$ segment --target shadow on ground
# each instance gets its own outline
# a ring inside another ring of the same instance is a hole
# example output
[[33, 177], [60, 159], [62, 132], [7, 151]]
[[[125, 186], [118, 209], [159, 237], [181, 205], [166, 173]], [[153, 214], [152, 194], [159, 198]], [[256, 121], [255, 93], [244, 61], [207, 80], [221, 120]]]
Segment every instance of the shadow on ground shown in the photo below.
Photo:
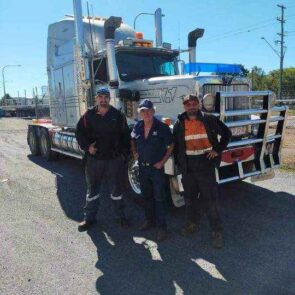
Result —
[[[184, 218], [182, 209], [170, 209], [168, 217], [169, 231], [169, 240], [157, 244], [153, 241], [154, 231], [144, 235], [136, 229], [142, 220], [141, 208], [127, 201], [127, 213], [131, 220], [133, 225], [130, 230], [119, 229], [113, 220], [111, 203], [108, 197], [104, 196], [98, 216], [98, 225], [87, 232], [96, 247], [98, 259], [95, 266], [101, 273], [96, 282], [97, 291], [102, 294], [112, 295], [121, 294], [135, 295], [146, 294], [282, 294], [295, 294], [295, 271], [294, 267], [295, 257], [295, 196], [282, 192], [276, 193], [249, 183], [242, 182], [228, 184], [220, 187], [220, 198], [221, 214], [223, 219], [225, 246], [223, 250], [215, 250], [211, 248], [209, 230], [207, 220], [203, 218], [200, 232], [188, 239], [178, 235]], [[85, 187], [84, 172], [80, 161], [65, 158], [55, 162], [46, 162], [39, 158], [29, 156], [30, 160], [48, 170], [56, 175], [57, 196], [61, 206], [68, 218], [78, 221], [82, 219], [82, 207], [84, 203]]]

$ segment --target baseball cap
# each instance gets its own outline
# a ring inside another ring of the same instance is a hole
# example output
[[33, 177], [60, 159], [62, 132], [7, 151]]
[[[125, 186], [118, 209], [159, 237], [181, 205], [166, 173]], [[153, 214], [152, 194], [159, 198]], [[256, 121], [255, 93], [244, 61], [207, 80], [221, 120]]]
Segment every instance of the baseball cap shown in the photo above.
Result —
[[98, 89], [97, 94], [97, 95], [100, 94], [110, 95], [110, 92], [108, 88], [106, 87], [102, 87]]
[[183, 104], [184, 104], [189, 101], [190, 101], [190, 100], [199, 102], [198, 97], [196, 95], [188, 94], [190, 95], [186, 95], [183, 99]]
[[139, 105], [138, 110], [139, 111], [146, 109], [154, 109], [153, 103], [149, 100], [148, 99], [144, 99]]

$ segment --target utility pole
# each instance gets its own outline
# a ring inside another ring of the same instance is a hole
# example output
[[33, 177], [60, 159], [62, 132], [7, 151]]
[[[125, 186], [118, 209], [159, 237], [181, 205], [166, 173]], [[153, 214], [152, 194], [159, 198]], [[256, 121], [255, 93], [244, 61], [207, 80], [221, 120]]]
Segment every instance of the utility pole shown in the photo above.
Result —
[[282, 99], [282, 91], [283, 73], [283, 64], [285, 51], [284, 40], [284, 35], [285, 37], [284, 30], [284, 25], [285, 21], [284, 16], [284, 10], [287, 8], [283, 5], [278, 5], [280, 4], [276, 5], [281, 9], [281, 18], [277, 17], [277, 19], [281, 24], [281, 32], [276, 34], [280, 36], [280, 40], [277, 40], [277, 43], [280, 43], [280, 75], [279, 80], [280, 78], [279, 85], [279, 94], [278, 92], [279, 99]]

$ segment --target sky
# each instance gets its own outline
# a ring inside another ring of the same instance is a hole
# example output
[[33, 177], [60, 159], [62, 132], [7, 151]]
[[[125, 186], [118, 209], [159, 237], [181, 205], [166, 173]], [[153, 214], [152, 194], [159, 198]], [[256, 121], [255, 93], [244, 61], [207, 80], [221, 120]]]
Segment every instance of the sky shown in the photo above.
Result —
[[[255, 66], [261, 67], [266, 73], [279, 67], [279, 58], [269, 46], [261, 37], [265, 37], [274, 48], [280, 50], [274, 42], [279, 38], [280, 23], [275, 19], [281, 15], [281, 11], [276, 4], [286, 5], [285, 14], [286, 48], [284, 67], [295, 67], [295, 0], [285, 0], [281, 2], [272, 0], [185, 0], [139, 0], [135, 1], [127, 0], [88, 0], [89, 5], [96, 16], [121, 16], [124, 22], [132, 26], [134, 17], [141, 12], [153, 13], [159, 6], [165, 15], [162, 20], [163, 28], [163, 41], [171, 43], [173, 48], [187, 49], [187, 34], [195, 28], [205, 28], [204, 38], [198, 40], [197, 55], [197, 62], [227, 63], [242, 64], [249, 69]], [[21, 67], [8, 67], [4, 69], [6, 92], [13, 96], [23, 96], [26, 89], [27, 96], [31, 97], [33, 88], [38, 87], [40, 94], [40, 86], [47, 85], [46, 64], [46, 46], [48, 25], [62, 19], [65, 14], [73, 14], [72, 0], [0, 0], [0, 68], [9, 65], [21, 65]], [[138, 18], [136, 24], [137, 31], [141, 31], [146, 39], [154, 39], [154, 17], [142, 15]], [[83, 14], [87, 13], [86, 0], [82, 0]], [[0, 95], [3, 96], [2, 74], [0, 80]], [[188, 54], [184, 52], [181, 58], [187, 61]]]

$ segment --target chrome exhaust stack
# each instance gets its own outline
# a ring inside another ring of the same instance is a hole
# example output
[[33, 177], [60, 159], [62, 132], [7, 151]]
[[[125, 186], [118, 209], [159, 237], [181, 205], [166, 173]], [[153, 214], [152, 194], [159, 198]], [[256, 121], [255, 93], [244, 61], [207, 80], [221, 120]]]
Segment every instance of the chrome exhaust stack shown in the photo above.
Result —
[[74, 52], [75, 66], [75, 70], [77, 79], [76, 82], [77, 86], [76, 90], [79, 103], [79, 110], [81, 116], [87, 111], [87, 106], [86, 89], [90, 86], [86, 78], [85, 61], [84, 62], [85, 52], [84, 33], [83, 24], [83, 20], [81, 0], [73, 0], [74, 15], [75, 33], [75, 48]]
[[[204, 33], [204, 29], [197, 28], [189, 33], [188, 35], [188, 39], [189, 57], [189, 63], [196, 63], [196, 52], [197, 40], [202, 37]], [[191, 71], [191, 68], [189, 74], [196, 74], [196, 72], [195, 71]]]
[[80, 47], [81, 55], [82, 57], [84, 54], [85, 49], [84, 40], [84, 35], [83, 22], [82, 9], [81, 0], [73, 0], [74, 15], [75, 29], [75, 33], [76, 45]]
[[111, 103], [115, 108], [120, 109], [122, 105], [121, 106], [121, 102], [118, 97], [117, 92], [119, 86], [118, 75], [118, 71], [116, 63], [115, 52], [115, 30], [120, 27], [120, 26], [122, 22], [122, 18], [121, 17], [117, 17], [111, 16], [105, 21], [104, 26], [104, 30], [106, 46], [107, 58], [107, 65], [110, 79], [109, 84], [111, 99]]
[[162, 47], [162, 16], [162, 12], [161, 8], [157, 8], [155, 12], [155, 31], [156, 43], [156, 47]]

